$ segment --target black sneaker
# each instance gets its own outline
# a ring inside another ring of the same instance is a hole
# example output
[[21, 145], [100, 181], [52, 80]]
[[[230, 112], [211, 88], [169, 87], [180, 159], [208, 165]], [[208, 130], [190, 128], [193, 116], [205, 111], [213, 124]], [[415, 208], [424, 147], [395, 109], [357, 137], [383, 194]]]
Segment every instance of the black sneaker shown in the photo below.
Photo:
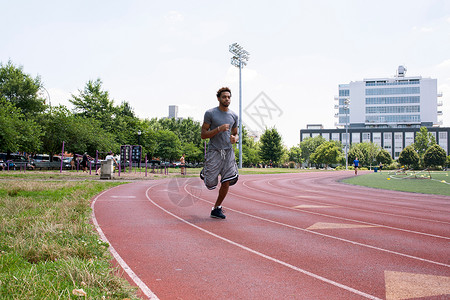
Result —
[[222, 207], [218, 206], [220, 207], [214, 208], [212, 209], [210, 217], [212, 218], [225, 219], [226, 217], [223, 213]]
[[201, 180], [204, 180], [203, 169], [202, 169], [200, 173], [200, 176]]

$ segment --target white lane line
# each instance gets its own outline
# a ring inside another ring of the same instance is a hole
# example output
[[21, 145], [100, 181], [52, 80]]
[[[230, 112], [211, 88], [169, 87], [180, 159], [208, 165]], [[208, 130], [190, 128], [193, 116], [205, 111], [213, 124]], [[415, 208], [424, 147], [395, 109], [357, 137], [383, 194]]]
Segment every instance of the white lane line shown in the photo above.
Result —
[[[342, 284], [313, 273], [300, 268], [262, 253], [257, 251], [238, 243], [216, 234], [194, 224], [180, 217], [165, 209], [156, 203], [150, 198], [149, 194], [149, 190], [155, 186], [147, 188], [146, 195], [147, 199], [154, 205], [166, 213], [179, 220], [203, 232], [221, 240], [240, 248], [251, 253], [294, 270], [324, 282], [353, 293], [359, 295], [368, 299], [381, 300], [381, 299], [369, 294], [363, 292]], [[192, 196], [197, 197], [191, 194]]]
[[[227, 207], [225, 209], [250, 217], [271, 223], [279, 225], [293, 229], [329, 238], [364, 247], [376, 250], [409, 258], [446, 267], [450, 267], [450, 265], [418, 257], [394, 251], [370, 245], [357, 242], [318, 232], [283, 223], [276, 221], [253, 215], [240, 211]], [[214, 203], [191, 194], [194, 197], [202, 201], [213, 204]], [[272, 204], [267, 202], [256, 200], [252, 201], [262, 202], [268, 204]], [[386, 227], [384, 226], [380, 226], [372, 225], [375, 227]], [[253, 199], [247, 197], [240, 196], [251, 200]], [[288, 207], [280, 206], [281, 207], [291, 209]], [[185, 189], [188, 194], [190, 192]], [[279, 206], [279, 205], [274, 204], [274, 206]], [[360, 223], [365, 223], [364, 221]]]
[[[299, 209], [294, 209], [309, 214], [317, 215], [341, 220], [357, 222], [358, 223], [369, 225], [401, 231], [416, 234], [423, 235], [443, 239], [450, 240], [450, 237], [441, 236], [437, 235], [420, 232], [399, 228], [380, 224], [373, 223], [352, 219], [335, 216], [322, 213], [315, 212]], [[245, 198], [249, 200], [269, 205], [283, 208], [288, 209], [293, 209], [293, 208], [286, 206], [268, 202], [251, 198], [230, 192], [228, 193], [238, 197]], [[253, 190], [273, 196], [280, 197], [280, 195], [252, 188], [247, 186], [244, 181], [243, 185], [249, 189]], [[282, 196], [288, 198], [293, 198], [288, 196]]]
[[109, 197], [113, 198], [117, 198], [132, 199], [137, 197], [135, 196], [128, 196], [124, 195], [124, 196], [117, 195], [113, 196], [115, 195]]
[[[109, 250], [113, 256], [122, 268], [149, 299], [154, 300], [160, 300], [150, 289], [134, 272], [122, 258], [114, 248], [106, 237], [98, 223], [98, 222], [95, 216], [95, 212], [94, 207], [97, 199], [105, 193], [110, 190], [106, 190], [101, 193], [95, 197], [91, 205], [92, 211], [92, 218], [94, 225], [100, 236], [103, 241], [109, 244]], [[116, 188], [120, 186], [114, 187]]]
[[[410, 219], [430, 222], [435, 223], [446, 224], [450, 224], [449, 222], [442, 221], [431, 219], [414, 217], [383, 212], [375, 212], [378, 214], [386, 215], [390, 216], [399, 217]], [[411, 211], [423, 212], [423, 209], [416, 208], [412, 207], [407, 207], [385, 203], [375, 202], [370, 202], [370, 204], [375, 205], [381, 205], [387, 207], [391, 207], [410, 210]], [[315, 190], [314, 193], [322, 196], [310, 196], [311, 198], [314, 197], [314, 199], [326, 198], [327, 197], [322, 195], [330, 195], [325, 191], [321, 191]], [[346, 206], [342, 206], [349, 209], [359, 211], [369, 212], [376, 213], [369, 210]], [[360, 197], [354, 195], [346, 198], [347, 199], [351, 199], [356, 200], [360, 203], [364, 203]], [[289, 181], [294, 187], [296, 185], [295, 180], [297, 179], [293, 179]], [[295, 192], [299, 192], [298, 190], [287, 188], [291, 191]], [[442, 212], [437, 210], [429, 210], [429, 212]], [[267, 183], [272, 186], [277, 187], [277, 186], [270, 182]], [[363, 196], [362, 192], [358, 192], [355, 194]], [[338, 185], [337, 188], [342, 188], [342, 185], [347, 185], [341, 183], [341, 186]], [[424, 201], [420, 201], [415, 199], [416, 202], [424, 203]], [[320, 202], [318, 201], [310, 201], [308, 202]], [[404, 201], [404, 200], [400, 198], [400, 201]], [[385, 190], [388, 192], [390, 190]]]

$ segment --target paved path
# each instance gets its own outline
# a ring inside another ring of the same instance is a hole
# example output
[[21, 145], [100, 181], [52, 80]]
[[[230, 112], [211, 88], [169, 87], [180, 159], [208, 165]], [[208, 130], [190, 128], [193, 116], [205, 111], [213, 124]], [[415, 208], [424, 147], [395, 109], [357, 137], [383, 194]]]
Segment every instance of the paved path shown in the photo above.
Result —
[[377, 190], [338, 183], [339, 179], [351, 176], [350, 171], [289, 174], [240, 176], [239, 183], [230, 188], [230, 192], [224, 203], [227, 220], [209, 219], [209, 213], [218, 191], [208, 191], [199, 178], [177, 178], [131, 183], [111, 189], [97, 196], [93, 201], [94, 221], [103, 237], [110, 243], [113, 254], [145, 296], [154, 299], [372, 299], [450, 299], [450, 197]]

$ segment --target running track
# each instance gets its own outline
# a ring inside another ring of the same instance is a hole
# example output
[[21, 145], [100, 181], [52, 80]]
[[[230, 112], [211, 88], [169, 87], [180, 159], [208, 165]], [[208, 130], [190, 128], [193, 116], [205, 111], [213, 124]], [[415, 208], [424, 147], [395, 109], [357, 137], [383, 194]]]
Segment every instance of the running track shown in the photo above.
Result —
[[134, 284], [140, 287], [143, 298], [158, 299], [417, 299], [450, 299], [450, 197], [377, 190], [338, 183], [339, 179], [353, 176], [349, 171], [270, 175], [258, 175], [240, 176], [239, 182], [233, 186], [224, 202], [226, 220], [210, 219], [209, 213], [219, 191], [208, 191], [199, 178], [178, 178], [130, 183], [103, 192], [92, 201], [93, 220], [102, 238], [110, 243], [113, 255], [127, 273], [126, 277]]

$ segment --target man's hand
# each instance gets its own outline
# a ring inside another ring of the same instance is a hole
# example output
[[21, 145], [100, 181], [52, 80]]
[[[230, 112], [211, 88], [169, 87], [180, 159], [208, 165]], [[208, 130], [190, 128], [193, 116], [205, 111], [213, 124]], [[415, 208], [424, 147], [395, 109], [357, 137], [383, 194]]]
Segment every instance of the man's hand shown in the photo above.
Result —
[[239, 138], [240, 137], [236, 134], [237, 135], [231, 135], [230, 138], [231, 144], [234, 144], [238, 142]]
[[219, 132], [226, 131], [228, 131], [230, 126], [229, 124], [223, 124], [219, 126], [218, 129]]

